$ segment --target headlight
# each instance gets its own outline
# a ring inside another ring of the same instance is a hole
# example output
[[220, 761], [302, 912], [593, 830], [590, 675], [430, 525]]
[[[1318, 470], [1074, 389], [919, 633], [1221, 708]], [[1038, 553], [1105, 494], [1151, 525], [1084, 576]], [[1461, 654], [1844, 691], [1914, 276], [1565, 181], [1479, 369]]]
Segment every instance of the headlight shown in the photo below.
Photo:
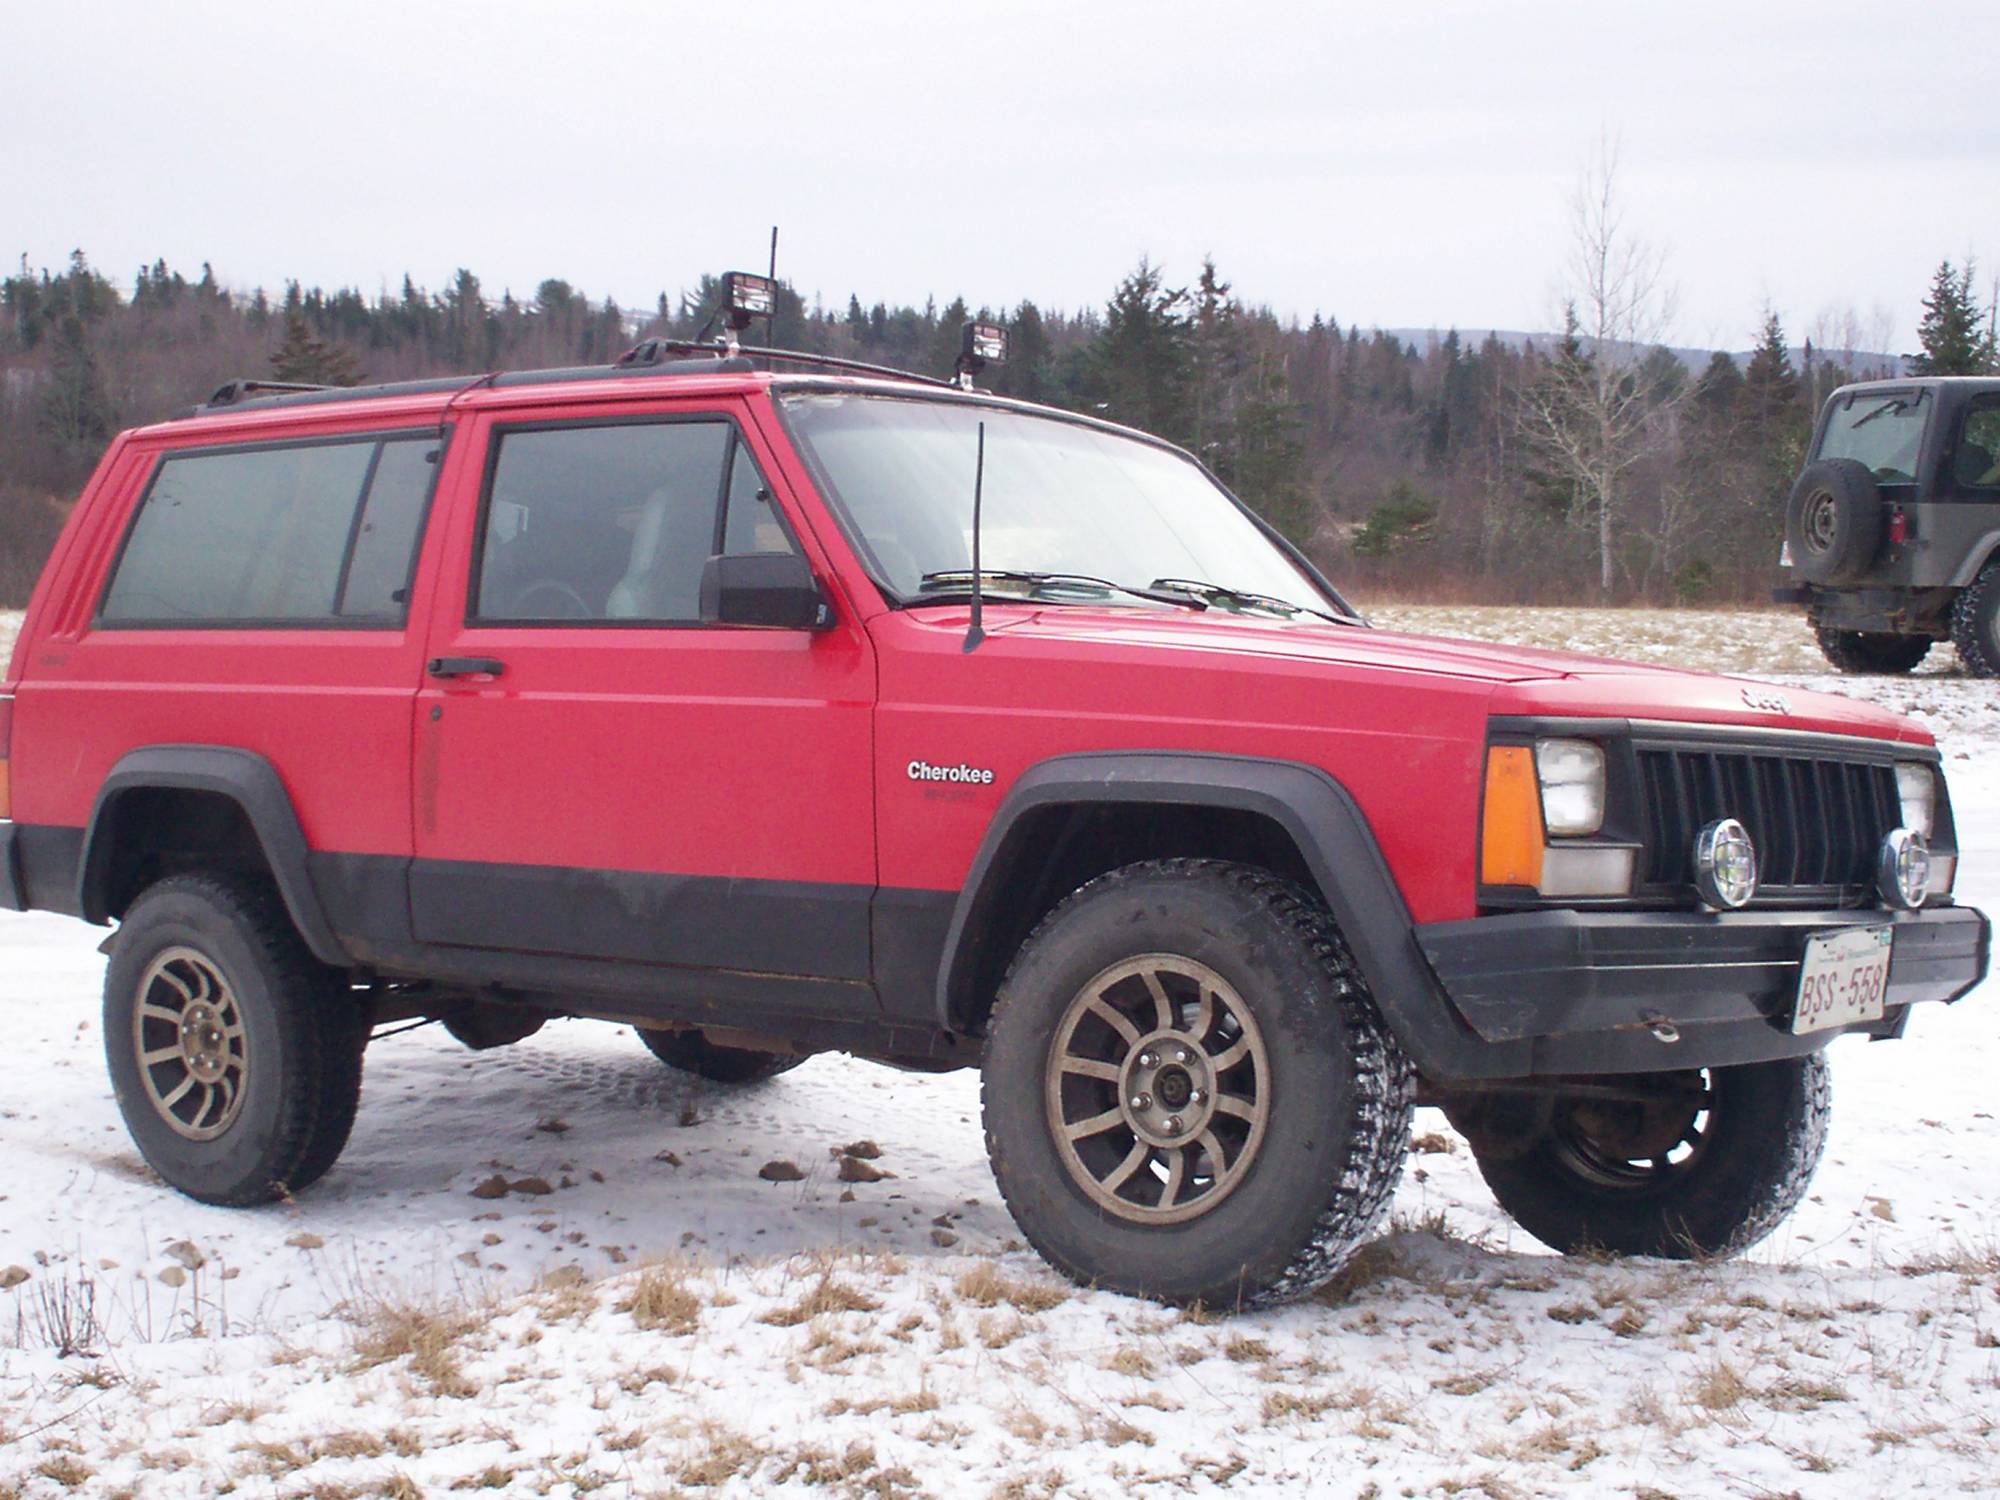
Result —
[[1894, 768], [1901, 807], [1901, 825], [1921, 834], [1927, 840], [1932, 836], [1936, 801], [1936, 779], [1931, 767], [1924, 764], [1900, 763]]
[[1542, 739], [1535, 743], [1535, 758], [1544, 822], [1550, 836], [1586, 836], [1598, 832], [1603, 825], [1605, 806], [1605, 758], [1601, 747], [1591, 742], [1563, 739]]
[[1585, 836], [1602, 828], [1605, 796], [1604, 755], [1599, 747], [1588, 742], [1550, 739], [1535, 744], [1490, 746], [1484, 786], [1480, 878], [1485, 885], [1531, 888], [1544, 897], [1610, 897], [1630, 894], [1634, 883], [1636, 852], [1630, 845], [1550, 843], [1550, 837]]

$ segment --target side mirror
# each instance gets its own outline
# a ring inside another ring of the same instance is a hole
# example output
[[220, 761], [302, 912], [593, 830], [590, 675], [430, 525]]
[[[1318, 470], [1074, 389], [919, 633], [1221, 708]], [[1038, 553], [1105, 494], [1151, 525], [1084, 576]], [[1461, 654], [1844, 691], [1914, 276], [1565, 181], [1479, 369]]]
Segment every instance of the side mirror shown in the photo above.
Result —
[[832, 610], [821, 593], [807, 561], [790, 551], [711, 556], [704, 566], [700, 587], [700, 617], [705, 624], [757, 626], [797, 629], [825, 629], [833, 624]]

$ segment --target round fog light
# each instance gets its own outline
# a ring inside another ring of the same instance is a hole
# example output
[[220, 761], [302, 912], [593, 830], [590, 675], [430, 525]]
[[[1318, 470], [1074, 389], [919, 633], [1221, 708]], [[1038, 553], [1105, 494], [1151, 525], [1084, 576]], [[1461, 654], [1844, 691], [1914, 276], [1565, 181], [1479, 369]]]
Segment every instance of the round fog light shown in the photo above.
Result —
[[1747, 904], [1756, 893], [1758, 874], [1756, 847], [1745, 827], [1735, 819], [1719, 819], [1704, 826], [1695, 840], [1695, 869], [1697, 889], [1702, 900], [1712, 907], [1735, 910]]
[[1886, 904], [1897, 909], [1913, 910], [1922, 906], [1928, 894], [1930, 863], [1927, 841], [1921, 833], [1907, 827], [1895, 829], [1885, 836], [1878, 861], [1876, 883], [1879, 894]]

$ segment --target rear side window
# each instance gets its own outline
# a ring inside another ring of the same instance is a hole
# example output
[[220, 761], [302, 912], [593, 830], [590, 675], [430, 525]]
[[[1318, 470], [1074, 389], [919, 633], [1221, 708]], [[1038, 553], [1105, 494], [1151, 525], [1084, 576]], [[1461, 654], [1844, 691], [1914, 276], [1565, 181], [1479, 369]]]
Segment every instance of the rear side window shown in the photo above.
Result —
[[497, 434], [471, 616], [481, 621], [550, 624], [674, 625], [699, 623], [700, 579], [709, 557], [721, 552], [792, 550], [792, 543], [770, 502], [769, 491], [731, 421], [719, 418], [513, 429]]
[[162, 460], [138, 512], [98, 614], [101, 625], [246, 624], [297, 625], [336, 624], [399, 626], [405, 618], [410, 572], [434, 473], [435, 434], [420, 437], [175, 453]]
[[1972, 399], [1964, 416], [1952, 463], [1953, 478], [1963, 488], [2000, 489], [2000, 395], [1983, 395]]

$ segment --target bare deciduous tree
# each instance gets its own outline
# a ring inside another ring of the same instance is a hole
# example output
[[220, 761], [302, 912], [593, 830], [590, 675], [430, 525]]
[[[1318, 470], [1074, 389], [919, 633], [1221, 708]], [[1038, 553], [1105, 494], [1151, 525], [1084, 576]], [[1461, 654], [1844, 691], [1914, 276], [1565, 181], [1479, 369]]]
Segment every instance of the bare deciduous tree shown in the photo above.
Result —
[[1571, 206], [1570, 246], [1561, 297], [1565, 342], [1521, 392], [1518, 416], [1524, 440], [1574, 494], [1578, 519], [1596, 524], [1600, 590], [1608, 594], [1614, 585], [1618, 515], [1628, 473], [1648, 455], [1673, 439], [1675, 409], [1688, 388], [1675, 361], [1646, 358], [1663, 339], [1673, 312], [1673, 293], [1666, 283], [1664, 253], [1630, 228], [1617, 187], [1617, 143], [1602, 139], [1582, 173]]

